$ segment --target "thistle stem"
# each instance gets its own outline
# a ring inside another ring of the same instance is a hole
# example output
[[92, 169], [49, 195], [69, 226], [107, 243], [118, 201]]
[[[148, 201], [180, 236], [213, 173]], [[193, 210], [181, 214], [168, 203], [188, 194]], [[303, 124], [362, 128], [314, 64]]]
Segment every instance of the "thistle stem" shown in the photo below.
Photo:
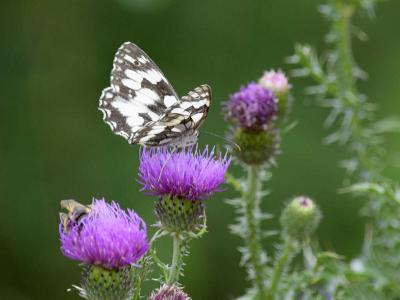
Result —
[[246, 238], [245, 241], [249, 256], [249, 262], [252, 273], [254, 273], [253, 283], [257, 291], [257, 299], [264, 299], [264, 267], [262, 259], [262, 249], [260, 241], [260, 203], [261, 201], [259, 191], [261, 183], [258, 174], [258, 166], [248, 166], [248, 189], [244, 196], [245, 200], [245, 215], [247, 226]]
[[342, 1], [336, 1], [335, 6], [336, 6], [337, 16], [333, 24], [334, 32], [337, 34], [335, 46], [337, 50], [338, 57], [336, 65], [336, 69], [338, 88], [338, 93], [341, 94], [348, 92], [354, 93], [356, 89], [353, 73], [354, 63], [351, 44], [351, 20], [354, 10], [353, 6]]
[[141, 286], [141, 278], [139, 278], [141, 277], [137, 278], [135, 283], [134, 290], [134, 294], [132, 300], [139, 300], [140, 296]]
[[269, 290], [269, 299], [277, 299], [276, 294], [278, 290], [279, 284], [282, 277], [284, 271], [290, 262], [291, 258], [292, 256], [293, 258], [294, 245], [294, 241], [289, 237], [287, 237], [285, 241], [284, 246], [282, 252], [280, 256], [276, 262], [272, 275]]
[[178, 282], [181, 269], [182, 265], [182, 252], [181, 254], [182, 248], [182, 240], [179, 234], [174, 234], [173, 237], [173, 254], [172, 261], [168, 278], [167, 283], [168, 284], [170, 285], [175, 283]]

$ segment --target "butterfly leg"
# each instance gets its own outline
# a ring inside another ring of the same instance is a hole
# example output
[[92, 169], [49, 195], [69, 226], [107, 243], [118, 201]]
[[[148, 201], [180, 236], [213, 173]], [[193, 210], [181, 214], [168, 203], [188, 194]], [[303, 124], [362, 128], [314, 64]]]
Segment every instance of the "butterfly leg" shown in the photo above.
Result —
[[174, 146], [172, 150], [172, 151], [163, 165], [160, 172], [157, 182], [159, 182], [161, 178], [163, 172], [167, 164], [171, 158], [173, 153], [179, 148], [175, 146]]

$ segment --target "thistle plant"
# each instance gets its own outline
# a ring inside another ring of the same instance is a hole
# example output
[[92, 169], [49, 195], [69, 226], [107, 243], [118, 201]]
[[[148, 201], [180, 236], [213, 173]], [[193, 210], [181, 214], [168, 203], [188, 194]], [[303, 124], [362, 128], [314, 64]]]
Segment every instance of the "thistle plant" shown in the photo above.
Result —
[[138, 299], [140, 294], [140, 283], [142, 279], [143, 258], [149, 248], [146, 224], [133, 210], [123, 211], [115, 201], [109, 204], [103, 200], [94, 199], [87, 214], [83, 215], [79, 218], [73, 218], [74, 211], [69, 212], [69, 219], [61, 218], [59, 229], [62, 253], [67, 257], [82, 263], [83, 269], [81, 287], [76, 287], [82, 297], [90, 300], [109, 299]]
[[321, 214], [319, 209], [313, 201], [309, 197], [303, 196], [293, 198], [288, 204], [287, 204], [280, 217], [280, 222], [282, 226], [281, 236], [283, 243], [277, 246], [279, 250], [273, 263], [273, 268], [271, 272], [271, 277], [269, 287], [267, 294], [269, 299], [279, 299], [287, 297], [290, 294], [289, 291], [293, 291], [293, 286], [289, 287], [289, 289], [283, 289], [278, 286], [286, 280], [283, 277], [288, 271], [291, 261], [300, 251], [303, 247], [308, 245], [311, 236], [317, 228], [321, 219]]
[[231, 124], [230, 133], [235, 143], [239, 145], [238, 149], [233, 149], [235, 160], [247, 173], [246, 179], [235, 178], [231, 175], [227, 178], [240, 194], [239, 198], [227, 201], [235, 207], [237, 215], [237, 224], [231, 226], [232, 232], [244, 240], [244, 245], [240, 250], [242, 254], [242, 265], [246, 266], [248, 277], [252, 286], [246, 295], [244, 299], [264, 299], [267, 295], [268, 278], [269, 274], [268, 257], [261, 244], [262, 239], [266, 234], [261, 227], [262, 221], [269, 218], [269, 214], [262, 213], [260, 205], [263, 198], [268, 192], [262, 190], [262, 184], [271, 177], [271, 168], [276, 162], [275, 156], [279, 154], [280, 136], [280, 131], [289, 110], [289, 94], [290, 86], [286, 77], [282, 72], [269, 71], [264, 73], [257, 84], [253, 82], [241, 88], [238, 92], [234, 93], [226, 103], [224, 109], [226, 120]]
[[220, 154], [216, 156], [214, 150], [209, 151], [207, 146], [202, 152], [197, 148], [190, 147], [182, 150], [163, 148], [142, 149], [139, 170], [139, 181], [147, 193], [159, 197], [155, 206], [155, 212], [158, 222], [155, 226], [159, 228], [152, 241], [163, 235], [170, 235], [173, 240], [173, 252], [171, 266], [158, 262], [165, 277], [161, 281], [171, 288], [179, 284], [179, 278], [183, 273], [183, 257], [189, 254], [188, 244], [190, 239], [202, 237], [206, 230], [205, 199], [209, 197], [215, 192], [220, 190], [220, 185], [224, 182], [225, 174], [230, 164], [231, 159], [226, 155]]
[[[367, 217], [365, 240], [361, 254], [353, 260], [349, 267], [350, 271], [358, 274], [358, 280], [352, 284], [353, 291], [346, 293], [355, 297], [374, 299], [394, 299], [400, 297], [400, 290], [397, 284], [400, 273], [400, 238], [397, 222], [400, 212], [398, 184], [383, 176], [382, 170], [385, 163], [382, 154], [382, 135], [391, 129], [386, 120], [377, 120], [375, 115], [376, 105], [368, 101], [366, 96], [359, 91], [358, 80], [366, 78], [366, 74], [357, 66], [352, 50], [352, 43], [354, 32], [353, 17], [359, 12], [366, 11], [372, 15], [374, 3], [380, 2], [372, 0], [356, 1], [332, 0], [321, 6], [320, 10], [330, 24], [330, 31], [326, 38], [327, 45], [329, 49], [322, 57], [309, 45], [296, 45], [295, 54], [288, 61], [299, 66], [292, 74], [303, 77], [310, 77], [315, 80], [317, 85], [308, 88], [307, 92], [316, 96], [319, 104], [331, 110], [325, 124], [334, 130], [326, 139], [327, 144], [336, 143], [342, 146], [347, 150], [349, 158], [341, 163], [347, 174], [341, 192], [350, 192], [365, 199], [365, 203], [361, 213]], [[365, 37], [365, 33], [357, 36]]]
[[[318, 55], [310, 45], [297, 45], [289, 62], [299, 66], [293, 72], [293, 76], [312, 77], [318, 84], [307, 89], [308, 93], [314, 95], [322, 106], [331, 109], [325, 124], [334, 130], [326, 139], [327, 144], [336, 143], [346, 148], [349, 158], [340, 163], [347, 173], [339, 192], [352, 193], [366, 200], [362, 214], [367, 217], [365, 240], [359, 255], [350, 259], [323, 250], [314, 236], [323, 215], [314, 200], [307, 196], [294, 197], [285, 204], [279, 219], [281, 230], [265, 230], [263, 222], [273, 216], [262, 211], [261, 204], [269, 193], [263, 186], [271, 177], [279, 155], [282, 136], [293, 125], [288, 123], [293, 100], [290, 93], [292, 87], [283, 71], [265, 71], [260, 78], [243, 86], [230, 96], [223, 109], [225, 120], [230, 126], [228, 134], [234, 145], [225, 155], [207, 147], [170, 148], [162, 146], [172, 141], [164, 131], [177, 132], [176, 141], [192, 142], [197, 139], [197, 130], [191, 136], [185, 123], [203, 122], [210, 103], [210, 88], [205, 85], [189, 93], [174, 111], [176, 119], [159, 126], [153, 122], [155, 103], [144, 113], [136, 111], [134, 105], [123, 114], [112, 111], [113, 107], [126, 108], [119, 97], [117, 105], [111, 105], [115, 93], [124, 92], [119, 86], [113, 85], [103, 92], [100, 108], [113, 131], [134, 142], [158, 148], [141, 148], [138, 180], [147, 195], [155, 197], [154, 213], [157, 220], [153, 237], [148, 241], [146, 224], [133, 210], [122, 210], [117, 203], [94, 199], [89, 206], [64, 201], [61, 205], [69, 211], [61, 214], [59, 228], [62, 253], [68, 258], [81, 262], [83, 269], [81, 284], [77, 289], [82, 297], [93, 300], [112, 299], [139, 299], [142, 283], [147, 274], [149, 256], [160, 268], [159, 286], [148, 296], [147, 300], [191, 300], [180, 283], [184, 272], [184, 257], [189, 255], [189, 241], [202, 237], [207, 230], [206, 213], [206, 200], [220, 190], [225, 180], [235, 188], [240, 197], [226, 201], [235, 208], [237, 222], [229, 228], [243, 240], [240, 250], [250, 287], [239, 300], [323, 299], [400, 299], [400, 289], [397, 283], [400, 276], [400, 241], [398, 217], [400, 213], [400, 189], [398, 184], [383, 176], [382, 134], [394, 127], [386, 120], [376, 121], [375, 113], [376, 107], [358, 89], [357, 81], [366, 78], [366, 74], [357, 66], [352, 52], [353, 16], [361, 10], [372, 14], [374, 4], [380, 0], [327, 0], [320, 10], [330, 23], [330, 31], [326, 39], [329, 48], [325, 55]], [[160, 89], [163, 85], [152, 77], [160, 74], [141, 72], [124, 72], [130, 78], [120, 81], [136, 91], [127, 93], [130, 97], [143, 87], [151, 84]], [[172, 263], [166, 264], [158, 258], [155, 243], [162, 235], [172, 238]], [[128, 55], [141, 50], [133, 44], [126, 42], [119, 51], [126, 51], [124, 59], [137, 67], [149, 60], [141, 55], [137, 60]], [[263, 239], [273, 234], [280, 234], [274, 252], [267, 254], [262, 245]], [[226, 173], [232, 161], [245, 174], [242, 179]], [[143, 93], [150, 96], [165, 95], [160, 103], [164, 108], [171, 106], [171, 97], [160, 93]], [[146, 129], [135, 135], [124, 130], [137, 130], [142, 127]], [[121, 116], [127, 117], [126, 123], [140, 126], [124, 126]], [[117, 64], [113, 72], [122, 70]], [[118, 65], [124, 61], [120, 58], [115, 61]], [[147, 117], [153, 120], [142, 124]]]

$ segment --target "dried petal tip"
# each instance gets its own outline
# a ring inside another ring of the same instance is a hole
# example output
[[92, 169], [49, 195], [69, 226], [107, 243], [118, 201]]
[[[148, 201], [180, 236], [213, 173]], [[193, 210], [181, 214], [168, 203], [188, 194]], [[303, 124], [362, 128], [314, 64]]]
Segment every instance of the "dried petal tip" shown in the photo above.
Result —
[[265, 71], [262, 77], [260, 78], [259, 83], [263, 88], [272, 90], [278, 97], [279, 98], [290, 90], [291, 86], [288, 81], [288, 79], [282, 71], [278, 70], [278, 71], [271, 70], [269, 71]]
[[280, 221], [285, 231], [288, 235], [292, 237], [300, 240], [311, 235], [315, 231], [318, 226], [321, 219], [321, 214], [319, 209], [313, 201], [309, 198], [304, 196], [300, 196], [293, 199], [286, 207], [283, 211], [281, 216]]
[[171, 150], [167, 148], [160, 148], [142, 149], [140, 158], [139, 175], [139, 181], [143, 187], [142, 189], [153, 195], [190, 200], [191, 201], [204, 199], [208, 197], [213, 193], [219, 190], [220, 185], [224, 182], [225, 173], [230, 164], [231, 158], [226, 156], [219, 155], [215, 157], [214, 150], [209, 151], [207, 147], [201, 152], [194, 148], [190, 148], [178, 150]]
[[148, 250], [149, 246], [147, 239], [147, 231], [145, 223], [133, 210], [123, 211], [117, 203], [113, 202], [110, 205], [103, 200], [93, 200], [92, 204], [89, 208], [88, 213], [76, 220], [71, 218], [68, 220], [68, 226], [66, 231], [66, 215], [62, 215], [61, 221], [59, 227], [59, 231], [61, 243], [61, 250], [66, 257], [91, 265], [96, 265], [106, 269], [117, 269], [134, 263], [144, 256]]
[[277, 101], [274, 94], [271, 90], [265, 89], [260, 85], [255, 83], [251, 83], [246, 86], [241, 87], [239, 91], [231, 95], [230, 99], [226, 104], [227, 120], [236, 125], [248, 131], [260, 131], [265, 130], [270, 122], [271, 122], [277, 111]]
[[191, 298], [178, 287], [176, 286], [169, 286], [164, 284], [161, 288], [156, 291], [152, 293], [148, 300], [191, 300]]

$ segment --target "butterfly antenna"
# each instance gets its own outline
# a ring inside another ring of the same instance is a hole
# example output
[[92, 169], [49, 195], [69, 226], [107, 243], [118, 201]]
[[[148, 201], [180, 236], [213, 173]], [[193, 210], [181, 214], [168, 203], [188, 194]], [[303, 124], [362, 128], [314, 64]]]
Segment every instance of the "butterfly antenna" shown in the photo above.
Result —
[[232, 146], [236, 148], [237, 148], [238, 151], [241, 151], [241, 147], [236, 143], [232, 140], [227, 138], [211, 132], [205, 131], [202, 130], [202, 134], [203, 133], [222, 139]]

